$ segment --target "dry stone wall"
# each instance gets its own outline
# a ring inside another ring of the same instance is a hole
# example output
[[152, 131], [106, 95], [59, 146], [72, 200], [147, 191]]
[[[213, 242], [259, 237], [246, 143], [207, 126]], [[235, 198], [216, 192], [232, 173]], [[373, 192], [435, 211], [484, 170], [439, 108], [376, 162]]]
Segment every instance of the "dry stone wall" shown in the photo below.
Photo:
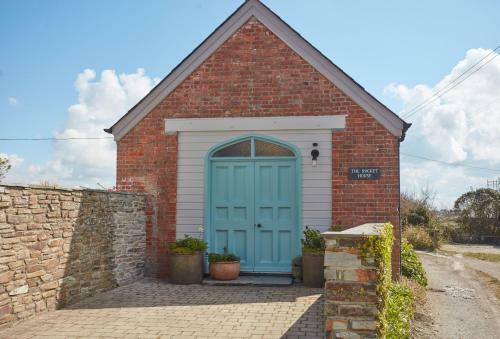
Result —
[[110, 288], [137, 280], [144, 275], [146, 239], [145, 225], [146, 197], [142, 194], [40, 187], [12, 186], [0, 185], [0, 327], [6, 326], [18, 320], [28, 318], [39, 312], [49, 311]]

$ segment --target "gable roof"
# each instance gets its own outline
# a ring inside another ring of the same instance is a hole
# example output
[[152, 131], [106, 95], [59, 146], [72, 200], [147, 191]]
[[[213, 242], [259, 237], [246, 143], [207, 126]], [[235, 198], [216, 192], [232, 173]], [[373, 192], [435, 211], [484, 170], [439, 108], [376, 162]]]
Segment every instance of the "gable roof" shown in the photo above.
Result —
[[396, 136], [403, 140], [407, 129], [411, 126], [370, 94], [360, 85], [329, 59], [307, 41], [291, 27], [272, 11], [258, 0], [247, 0], [194, 50], [159, 83], [142, 99], [111, 127], [105, 131], [114, 135], [116, 141], [120, 140], [199, 66], [244, 24], [253, 16], [270, 30], [293, 50], [372, 116], [389, 131]]

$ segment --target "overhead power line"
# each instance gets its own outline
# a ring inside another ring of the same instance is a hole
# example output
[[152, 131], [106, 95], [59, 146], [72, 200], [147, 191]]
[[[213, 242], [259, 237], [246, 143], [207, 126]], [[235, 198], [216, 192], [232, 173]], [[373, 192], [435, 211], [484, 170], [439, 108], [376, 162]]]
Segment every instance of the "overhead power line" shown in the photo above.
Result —
[[[415, 106], [411, 109], [401, 114], [402, 118], [406, 119], [412, 116], [448, 92], [462, 83], [486, 65], [492, 61], [499, 55], [495, 53], [500, 47], [498, 46], [477, 62], [468, 68], [458, 76], [447, 84], [447, 85], [433, 93], [433, 95]], [[492, 55], [492, 54], [496, 54], [494, 56], [482, 64], [481, 63], [486, 59]], [[475, 69], [474, 68], [479, 65], [481, 65]], [[469, 71], [474, 70], [471, 72]]]
[[0, 138], [0, 141], [56, 141], [77, 140], [96, 140], [109, 139], [113, 139], [113, 137], [69, 137], [65, 138], [47, 137], [43, 137], [39, 138]]
[[400, 152], [402, 155], [419, 159], [443, 164], [450, 166], [457, 167], [464, 167], [474, 169], [485, 170], [495, 172], [500, 172], [500, 169], [496, 169], [480, 167], [467, 164], [461, 164], [451, 163], [436, 159], [429, 158], [424, 156], [417, 155]]

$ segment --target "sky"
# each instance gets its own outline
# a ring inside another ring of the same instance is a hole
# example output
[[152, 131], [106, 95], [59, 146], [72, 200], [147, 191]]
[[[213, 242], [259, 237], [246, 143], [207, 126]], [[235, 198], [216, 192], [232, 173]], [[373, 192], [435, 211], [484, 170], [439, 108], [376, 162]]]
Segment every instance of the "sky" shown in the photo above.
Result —
[[[263, 0], [267, 5], [323, 53], [393, 111], [404, 116], [421, 103], [432, 99], [436, 90], [446, 92], [406, 119], [413, 124], [401, 146], [401, 183], [403, 191], [419, 194], [424, 187], [436, 193], [435, 205], [447, 209], [466, 190], [486, 186], [486, 181], [500, 177], [500, 57], [496, 58], [500, 50], [493, 51], [500, 43], [500, 2], [492, 0], [476, 1], [335, 1]], [[235, 0], [152, 0], [144, 1], [114, 0], [46, 1], [2, 0], [0, 4], [0, 138], [81, 137], [109, 137], [101, 130], [111, 125], [139, 100], [242, 3]], [[116, 144], [111, 139], [62, 141], [0, 141], [0, 156], [8, 157], [13, 167], [4, 180], [10, 182], [59, 184], [64, 186], [113, 187], [114, 181]], [[431, 161], [413, 157], [407, 154], [439, 161]], [[456, 79], [465, 81], [455, 87]]]

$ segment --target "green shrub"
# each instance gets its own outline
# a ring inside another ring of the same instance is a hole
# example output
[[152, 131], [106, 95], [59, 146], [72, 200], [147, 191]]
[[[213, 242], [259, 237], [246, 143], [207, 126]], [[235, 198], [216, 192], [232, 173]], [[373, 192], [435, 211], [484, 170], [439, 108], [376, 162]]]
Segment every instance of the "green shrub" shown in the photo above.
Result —
[[303, 253], [323, 253], [325, 249], [325, 241], [320, 231], [314, 229], [310, 229], [307, 225], [304, 233], [303, 231], [304, 237], [302, 241], [303, 248], [302, 249]]
[[422, 286], [427, 286], [427, 279], [425, 271], [421, 262], [411, 244], [404, 238], [402, 241], [401, 254], [402, 258], [402, 275], [416, 282]]
[[207, 243], [200, 239], [194, 238], [190, 236], [186, 235], [184, 239], [177, 240], [175, 243], [167, 244], [166, 246], [171, 253], [184, 254], [193, 254], [197, 252], [204, 252], [207, 248]]
[[362, 247], [361, 252], [369, 254], [369, 248], [372, 248], [376, 266], [378, 279], [377, 284], [378, 308], [379, 311], [378, 316], [377, 337], [382, 338], [409, 338], [411, 321], [413, 317], [414, 298], [412, 291], [407, 285], [393, 282], [392, 277], [391, 257], [394, 238], [392, 225], [388, 223], [384, 225], [379, 237], [370, 237]]
[[426, 206], [418, 206], [410, 210], [407, 219], [408, 223], [412, 225], [427, 225], [429, 222], [431, 218], [431, 213], [430, 209]]
[[403, 233], [403, 237], [407, 239], [410, 244], [412, 244], [413, 248], [420, 250], [434, 250], [434, 243], [429, 231], [422, 227], [414, 226], [409, 226], [404, 229]]
[[398, 283], [391, 283], [389, 288], [385, 305], [385, 318], [387, 325], [385, 336], [380, 337], [393, 339], [410, 338], [411, 322], [414, 313], [413, 309], [414, 303], [414, 297], [411, 289], [406, 285]]
[[389, 293], [392, 283], [392, 273], [391, 258], [393, 243], [394, 242], [393, 227], [390, 223], [386, 223], [382, 229], [379, 237], [369, 237], [363, 247], [362, 252], [370, 254], [368, 249], [372, 248], [376, 267], [377, 267], [377, 275], [378, 279], [377, 284], [378, 310], [379, 310], [377, 332], [379, 338], [385, 338], [388, 329], [387, 304]]

